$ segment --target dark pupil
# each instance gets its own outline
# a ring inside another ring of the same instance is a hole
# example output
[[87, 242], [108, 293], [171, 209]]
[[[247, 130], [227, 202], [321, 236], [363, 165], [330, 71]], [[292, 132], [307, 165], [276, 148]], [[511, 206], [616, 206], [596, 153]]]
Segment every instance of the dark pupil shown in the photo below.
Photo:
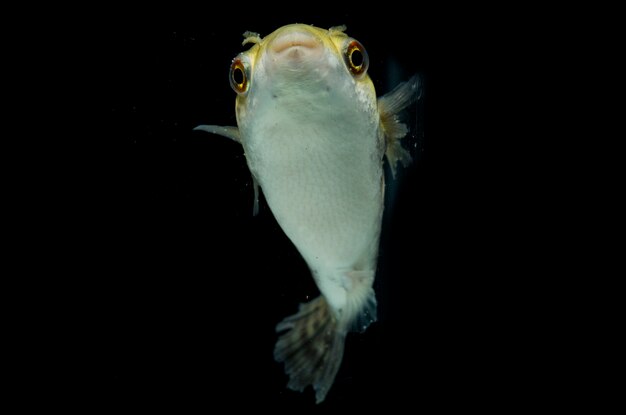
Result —
[[354, 67], [358, 67], [362, 65], [363, 61], [363, 54], [357, 49], [356, 49], [352, 51], [350, 58], [351, 62]]
[[241, 68], [238, 67], [234, 69], [233, 74], [233, 79], [236, 84], [239, 85], [243, 84], [245, 80], [245, 77], [243, 72]]

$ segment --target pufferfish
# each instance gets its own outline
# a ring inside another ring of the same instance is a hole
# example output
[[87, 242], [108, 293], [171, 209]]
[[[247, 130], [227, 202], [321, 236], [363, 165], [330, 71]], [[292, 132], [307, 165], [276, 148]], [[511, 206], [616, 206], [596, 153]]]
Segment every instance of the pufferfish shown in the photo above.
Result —
[[372, 81], [367, 73], [369, 60], [363, 44], [345, 34], [345, 26], [324, 29], [302, 24], [291, 24], [280, 28], [263, 38], [252, 32], [245, 32], [243, 45], [251, 43], [252, 47], [234, 58], [230, 68], [230, 84], [237, 95], [235, 108], [238, 127], [203, 125], [194, 128], [233, 139], [242, 145], [254, 185], [254, 215], [258, 212], [259, 186], [279, 225], [306, 261], [321, 295], [307, 303], [301, 304], [297, 313], [287, 317], [275, 327], [278, 333], [284, 332], [275, 345], [275, 361], [282, 362], [289, 377], [288, 388], [302, 392], [309, 384], [314, 388], [317, 404], [324, 400], [334, 381], [342, 360], [346, 335], [350, 331], [364, 331], [376, 318], [376, 301], [373, 285], [376, 269], [384, 201], [384, 179], [383, 158], [385, 154], [394, 177], [397, 163], [408, 165], [412, 158], [399, 142], [409, 131], [396, 114], [419, 98], [421, 87], [417, 74], [378, 100]]

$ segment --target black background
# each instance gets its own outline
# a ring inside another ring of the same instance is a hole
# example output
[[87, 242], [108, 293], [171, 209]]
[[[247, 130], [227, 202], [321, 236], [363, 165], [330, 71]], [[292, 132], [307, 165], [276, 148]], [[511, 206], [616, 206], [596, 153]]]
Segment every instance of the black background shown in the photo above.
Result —
[[[534, 346], [516, 334], [517, 314], [507, 304], [518, 296], [522, 280], [494, 278], [494, 274], [515, 274], [521, 264], [500, 265], [506, 253], [504, 234], [508, 225], [494, 231], [493, 218], [509, 200], [495, 197], [483, 185], [498, 176], [473, 157], [481, 151], [481, 133], [462, 109], [478, 105], [479, 80], [468, 74], [493, 70], [481, 60], [476, 37], [466, 37], [468, 26], [434, 15], [419, 6], [414, 10], [385, 10], [283, 13], [260, 19], [252, 9], [234, 13], [201, 12], [180, 22], [144, 25], [141, 17], [123, 25], [112, 19], [94, 38], [96, 78], [88, 85], [97, 84], [96, 113], [98, 128], [90, 130], [90, 148], [83, 160], [85, 177], [76, 179], [76, 187], [86, 188], [88, 195], [75, 209], [80, 221], [75, 254], [82, 259], [84, 279], [72, 289], [79, 291], [78, 328], [86, 333], [75, 349], [81, 360], [78, 380], [88, 397], [85, 409], [155, 409], [212, 411], [215, 407], [304, 410], [359, 409], [376, 407], [413, 409], [506, 408], [523, 406], [528, 396], [542, 393], [518, 379]], [[405, 115], [413, 131], [406, 144], [415, 161], [393, 181], [386, 167], [388, 189], [376, 286], [379, 320], [363, 334], [349, 334], [343, 363], [325, 403], [316, 406], [311, 388], [300, 394], [286, 389], [287, 378], [272, 356], [276, 324], [317, 292], [306, 265], [274, 219], [263, 198], [259, 216], [252, 217], [253, 188], [241, 146], [225, 138], [191, 130], [199, 124], [235, 125], [234, 95], [227, 78], [230, 61], [241, 49], [242, 32], [249, 30], [266, 35], [280, 26], [298, 21], [325, 28], [346, 23], [347, 33], [362, 42], [370, 56], [370, 75], [380, 96], [416, 72], [424, 82], [423, 99]]]

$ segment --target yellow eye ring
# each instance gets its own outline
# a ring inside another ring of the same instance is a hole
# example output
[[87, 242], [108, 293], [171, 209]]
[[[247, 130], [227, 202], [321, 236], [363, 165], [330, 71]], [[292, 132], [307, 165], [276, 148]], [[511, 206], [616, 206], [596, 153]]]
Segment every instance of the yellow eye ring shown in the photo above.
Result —
[[234, 91], [239, 94], [243, 94], [247, 91], [249, 82], [246, 68], [244, 64], [240, 58], [235, 58], [232, 63], [230, 68], [230, 72], [229, 76], [230, 84]]
[[356, 76], [361, 76], [367, 71], [369, 64], [369, 60], [368, 55], [365, 49], [361, 43], [353, 39], [347, 46], [344, 55], [346, 64], [351, 73]]

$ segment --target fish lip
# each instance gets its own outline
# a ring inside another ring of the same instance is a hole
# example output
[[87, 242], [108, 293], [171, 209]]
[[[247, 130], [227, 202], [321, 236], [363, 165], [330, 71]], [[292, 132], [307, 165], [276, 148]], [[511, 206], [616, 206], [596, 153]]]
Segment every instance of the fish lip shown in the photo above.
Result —
[[294, 30], [281, 34], [271, 42], [270, 47], [271, 52], [278, 54], [292, 47], [301, 47], [309, 49], [315, 49], [320, 47], [322, 42], [314, 35], [308, 32], [300, 30]]

